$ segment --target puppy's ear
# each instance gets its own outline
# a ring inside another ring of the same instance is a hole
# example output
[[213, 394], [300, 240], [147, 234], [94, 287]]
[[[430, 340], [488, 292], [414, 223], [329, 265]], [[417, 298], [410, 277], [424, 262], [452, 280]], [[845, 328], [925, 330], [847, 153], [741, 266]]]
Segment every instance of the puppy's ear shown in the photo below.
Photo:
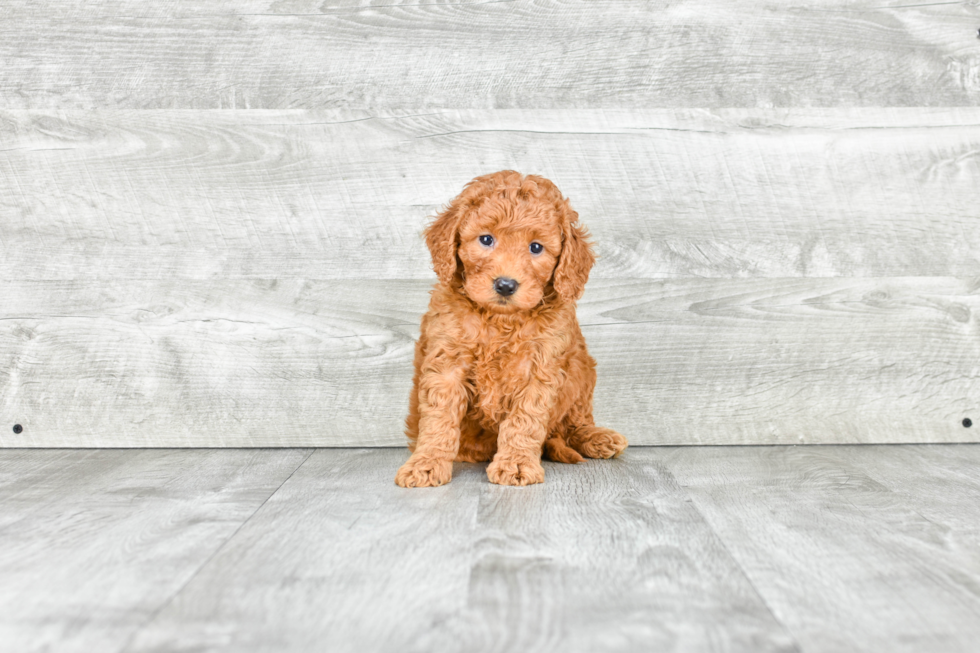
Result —
[[575, 301], [581, 297], [591, 269], [595, 262], [595, 258], [587, 231], [578, 222], [578, 215], [570, 206], [567, 198], [556, 205], [561, 221], [563, 242], [562, 249], [553, 277], [553, 285], [559, 297], [565, 301]]
[[437, 215], [435, 219], [426, 229], [424, 233], [427, 245], [431, 255], [434, 270], [442, 283], [451, 284], [456, 274], [457, 262], [458, 234], [464, 211], [465, 202], [458, 196], [447, 208]]

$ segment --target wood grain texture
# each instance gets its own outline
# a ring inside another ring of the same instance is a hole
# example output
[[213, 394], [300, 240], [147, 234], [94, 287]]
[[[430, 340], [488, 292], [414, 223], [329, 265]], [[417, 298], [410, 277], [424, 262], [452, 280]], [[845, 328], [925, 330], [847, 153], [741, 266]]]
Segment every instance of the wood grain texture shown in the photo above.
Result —
[[[690, 493], [696, 505], [744, 569], [768, 606], [806, 651], [875, 650], [904, 651], [974, 651], [980, 631], [980, 564], [974, 530], [961, 534], [953, 524], [938, 523], [918, 510], [939, 488], [926, 489], [932, 470], [922, 473], [918, 447], [876, 447], [864, 454], [860, 448], [683, 448], [666, 455], [666, 466]], [[952, 497], [963, 509], [962, 522], [980, 520], [977, 486], [968, 487], [955, 471], [939, 474]], [[894, 491], [863, 471], [865, 464], [850, 462], [855, 451], [863, 461], [876, 460], [872, 469], [893, 468], [909, 480], [902, 489]], [[975, 478], [980, 465], [980, 448], [973, 446], [955, 448], [956, 465], [968, 467]]]
[[601, 366], [596, 415], [640, 443], [943, 442], [977, 439], [960, 421], [977, 414], [980, 142], [980, 60], [975, 37], [977, 2], [917, 3], [834, 0], [776, 6], [749, 0], [670, 3], [525, 1], [278, 1], [215, 2], [102, 0], [75, 7], [15, 0], [0, 8], [0, 373], [0, 446], [183, 446], [384, 445], [401, 443], [412, 345], [432, 271], [419, 233], [429, 217], [475, 175], [509, 167], [554, 178], [592, 230], [600, 257], [582, 314], [587, 337]]
[[976, 537], [980, 514], [980, 445], [629, 448], [620, 459], [570, 466], [546, 463], [546, 484], [527, 488], [492, 487], [481, 464], [456, 464], [453, 483], [436, 489], [401, 490], [392, 481], [405, 450], [257, 450], [0, 451], [0, 649], [15, 651], [408, 651], [791, 651], [833, 653], [843, 650], [972, 652], [980, 625], [980, 556]]
[[816, 109], [762, 110], [441, 111], [385, 117], [359, 111], [186, 111], [2, 112], [0, 120], [0, 279], [237, 278], [304, 278], [429, 279], [432, 274], [420, 234], [424, 224], [474, 176], [507, 167], [542, 174], [557, 182], [594, 234], [600, 259], [593, 278], [912, 276], [980, 276], [980, 233], [975, 189], [980, 186], [980, 108], [957, 109]]
[[980, 447], [946, 447], [938, 445], [907, 446], [831, 449], [826, 452], [841, 460], [841, 465], [849, 465], [901, 497], [909, 507], [944, 531], [944, 539], [951, 550], [959, 551], [980, 564], [980, 516], [977, 511], [980, 504]]
[[0, 457], [0, 650], [24, 653], [35, 651], [119, 651], [132, 635], [155, 615], [203, 566], [311, 453], [303, 450], [119, 451], [45, 451], [5, 450]]
[[458, 464], [451, 484], [425, 491], [397, 489], [392, 476], [406, 453], [394, 450], [318, 450], [235, 537], [134, 639], [128, 651], [199, 650], [224, 651], [426, 651], [792, 651], [795, 646], [654, 454], [621, 461], [591, 461], [575, 467], [546, 463], [547, 484], [528, 489], [490, 486], [483, 465]]
[[[402, 422], [407, 410], [413, 346], [430, 285], [423, 281], [292, 280], [267, 280], [67, 282], [6, 282], [5, 317], [0, 324], [0, 445], [7, 446], [375, 446], [403, 445]], [[634, 445], [673, 444], [936, 442], [976, 442], [980, 429], [962, 427], [963, 417], [980, 417], [980, 279], [921, 278], [853, 279], [662, 280], [592, 281], [579, 307], [580, 323], [600, 373], [595, 399], [597, 421], [623, 432]], [[9, 431], [14, 422], [25, 426], [20, 435]]]
[[585, 335], [600, 364], [600, 378], [609, 379], [596, 392], [597, 416], [614, 424], [629, 414], [623, 432], [634, 436], [638, 444], [799, 444], [978, 441], [977, 430], [962, 427], [963, 418], [980, 413], [980, 287], [977, 280], [918, 279], [784, 279], [731, 281], [609, 282], [591, 288], [589, 314], [582, 316]]
[[755, 0], [636, 3], [625, 0], [570, 2], [557, 0], [432, 2], [389, 0], [352, 1], [288, 0], [142, 3], [137, 0], [104, 0], [74, 7], [20, 0], [4, 3], [0, 35], [0, 105], [4, 108], [263, 109], [356, 107], [365, 109], [508, 108], [851, 106], [959, 106], [980, 104], [980, 61], [975, 38], [980, 12], [975, 2], [908, 3], [902, 0], [833, 0], [771, 4]]

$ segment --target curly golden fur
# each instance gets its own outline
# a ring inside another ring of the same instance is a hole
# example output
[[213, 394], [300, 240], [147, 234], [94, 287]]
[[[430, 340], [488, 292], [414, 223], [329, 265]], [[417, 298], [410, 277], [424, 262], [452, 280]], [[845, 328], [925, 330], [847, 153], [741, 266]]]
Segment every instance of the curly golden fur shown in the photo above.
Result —
[[473, 179], [426, 230], [425, 236], [438, 280], [422, 323], [414, 361], [415, 371], [406, 428], [411, 456], [396, 474], [396, 484], [405, 487], [439, 486], [451, 480], [453, 461], [492, 461], [486, 471], [491, 482], [506, 485], [525, 485], [544, 482], [542, 455], [556, 462], [577, 463], [586, 458], [617, 457], [627, 446], [626, 438], [612, 430], [595, 426], [591, 407], [596, 376], [594, 360], [588, 353], [576, 316], [576, 306], [595, 260], [587, 234], [567, 200], [552, 182], [539, 176], [502, 171]]

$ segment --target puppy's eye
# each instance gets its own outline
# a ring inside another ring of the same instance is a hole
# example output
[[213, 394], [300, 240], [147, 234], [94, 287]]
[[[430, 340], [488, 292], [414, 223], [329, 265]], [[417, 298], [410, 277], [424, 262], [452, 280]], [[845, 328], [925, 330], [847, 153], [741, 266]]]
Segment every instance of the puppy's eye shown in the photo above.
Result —
[[488, 234], [479, 236], [479, 241], [483, 246], [488, 247], [492, 246], [494, 242], [494, 237]]
[[537, 255], [541, 253], [544, 249], [543, 245], [537, 242], [532, 242], [529, 247], [530, 251], [533, 255]]

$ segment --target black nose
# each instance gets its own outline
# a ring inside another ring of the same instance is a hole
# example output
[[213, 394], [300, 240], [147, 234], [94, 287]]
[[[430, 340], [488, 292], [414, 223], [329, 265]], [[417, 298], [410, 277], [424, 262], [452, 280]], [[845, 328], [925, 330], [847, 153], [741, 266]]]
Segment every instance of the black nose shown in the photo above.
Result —
[[518, 282], [509, 278], [501, 277], [494, 280], [494, 289], [498, 295], [509, 296], [514, 294], [518, 286]]

